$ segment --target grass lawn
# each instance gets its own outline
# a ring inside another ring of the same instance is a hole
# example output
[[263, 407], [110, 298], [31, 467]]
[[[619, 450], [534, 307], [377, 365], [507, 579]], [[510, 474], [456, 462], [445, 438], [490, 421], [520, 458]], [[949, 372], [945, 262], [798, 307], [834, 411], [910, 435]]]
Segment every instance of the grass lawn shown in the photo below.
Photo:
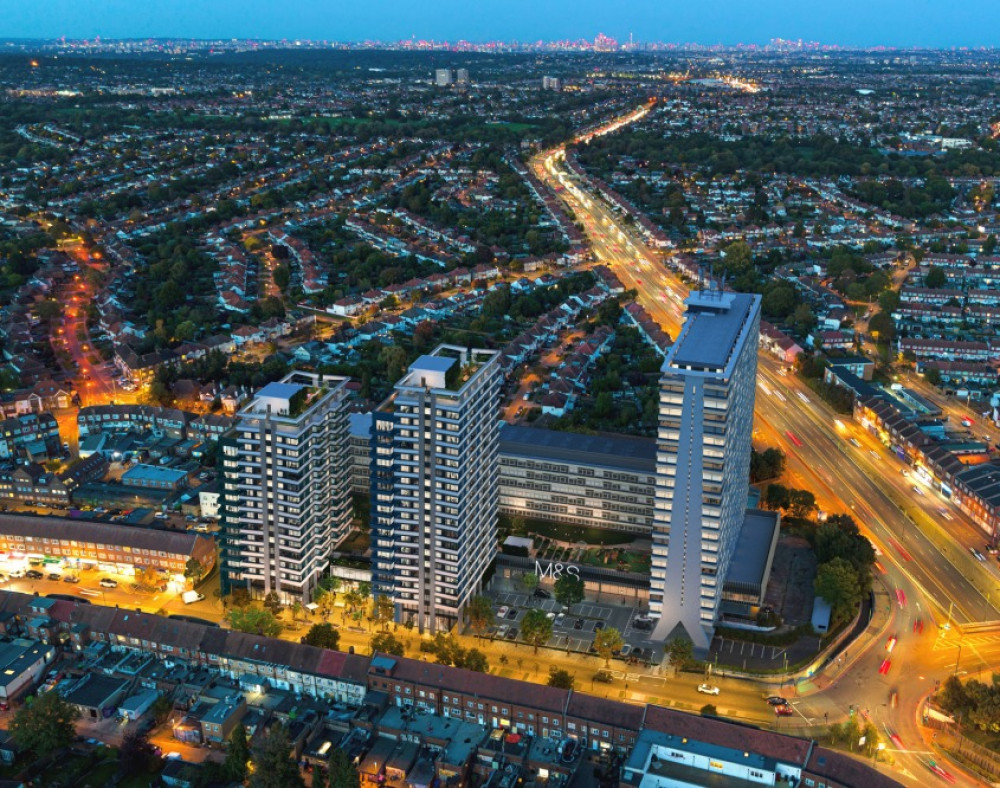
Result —
[[607, 569], [619, 570], [618, 561], [625, 562], [624, 571], [641, 574], [649, 572], [651, 567], [651, 555], [644, 553], [638, 553], [624, 549], [609, 563], [605, 563], [604, 558], [607, 554], [614, 551], [604, 551], [596, 549], [590, 549], [580, 556], [579, 561], [584, 564]]

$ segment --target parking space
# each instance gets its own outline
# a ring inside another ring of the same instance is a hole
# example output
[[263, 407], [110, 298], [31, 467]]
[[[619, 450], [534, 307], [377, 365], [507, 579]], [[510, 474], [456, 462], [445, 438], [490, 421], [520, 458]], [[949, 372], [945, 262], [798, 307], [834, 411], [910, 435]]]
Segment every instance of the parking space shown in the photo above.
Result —
[[632, 651], [638, 650], [642, 661], [657, 664], [664, 658], [662, 644], [651, 642], [652, 623], [640, 608], [628, 605], [613, 605], [589, 599], [565, 609], [553, 598], [540, 597], [520, 590], [509, 581], [497, 579], [487, 593], [494, 601], [497, 614], [497, 628], [490, 633], [494, 638], [511, 640], [513, 632], [529, 609], [540, 609], [553, 616], [553, 635], [545, 645], [550, 648], [573, 652], [590, 653], [596, 633], [605, 627], [613, 627], [620, 632]]

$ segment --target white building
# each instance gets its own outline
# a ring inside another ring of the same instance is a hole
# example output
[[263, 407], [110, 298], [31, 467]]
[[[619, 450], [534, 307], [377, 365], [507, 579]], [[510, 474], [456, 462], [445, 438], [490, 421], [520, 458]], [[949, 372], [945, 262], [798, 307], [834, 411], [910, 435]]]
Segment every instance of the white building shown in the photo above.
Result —
[[390, 596], [395, 601], [397, 622], [413, 621], [421, 631], [445, 631], [455, 624], [470, 597], [480, 588], [481, 579], [496, 550], [498, 505], [498, 424], [501, 375], [498, 352], [443, 345], [414, 362], [375, 415], [372, 455], [372, 518], [373, 578], [376, 594]]
[[220, 440], [223, 465], [223, 588], [245, 587], [256, 597], [276, 591], [283, 602], [308, 602], [320, 576], [325, 572], [332, 548], [346, 536], [351, 517], [347, 445], [346, 378], [292, 372], [281, 381], [264, 386], [238, 413], [236, 426]]
[[653, 638], [664, 641], [680, 623], [698, 652], [708, 651], [729, 566], [740, 533], [747, 501], [760, 315], [760, 296], [710, 290], [693, 292], [687, 300], [686, 320], [662, 367], [650, 599], [651, 614], [660, 617]]
[[452, 82], [452, 74], [451, 69], [445, 68], [435, 70], [435, 85], [443, 87], [450, 85]]
[[468, 84], [470, 81], [470, 75], [468, 69], [464, 68], [459, 68], [456, 72], [456, 82], [459, 84]]

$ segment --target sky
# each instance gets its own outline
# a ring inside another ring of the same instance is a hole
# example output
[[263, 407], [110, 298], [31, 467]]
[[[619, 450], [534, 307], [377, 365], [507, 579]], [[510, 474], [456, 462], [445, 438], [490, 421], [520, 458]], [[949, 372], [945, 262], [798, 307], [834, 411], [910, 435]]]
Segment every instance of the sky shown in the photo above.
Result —
[[766, 43], [773, 38], [797, 39], [849, 46], [943, 47], [964, 46], [1000, 46], [1000, 0], [686, 0], [5, 0], [0, 18], [0, 38], [143, 38], [150, 37], [296, 39], [349, 41], [419, 39], [485, 41], [591, 39], [600, 32], [623, 41], [632, 33], [636, 40], [712, 44]]

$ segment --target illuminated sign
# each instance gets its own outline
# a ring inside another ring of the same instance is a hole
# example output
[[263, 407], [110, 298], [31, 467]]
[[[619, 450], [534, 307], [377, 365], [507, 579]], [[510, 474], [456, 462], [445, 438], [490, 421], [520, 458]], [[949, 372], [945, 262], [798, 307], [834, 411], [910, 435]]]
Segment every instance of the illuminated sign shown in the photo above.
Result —
[[541, 579], [546, 577], [550, 577], [556, 579], [564, 574], [570, 576], [580, 579], [580, 571], [578, 566], [552, 562], [548, 563], [543, 569], [542, 563], [536, 560], [535, 565], [535, 574]]

